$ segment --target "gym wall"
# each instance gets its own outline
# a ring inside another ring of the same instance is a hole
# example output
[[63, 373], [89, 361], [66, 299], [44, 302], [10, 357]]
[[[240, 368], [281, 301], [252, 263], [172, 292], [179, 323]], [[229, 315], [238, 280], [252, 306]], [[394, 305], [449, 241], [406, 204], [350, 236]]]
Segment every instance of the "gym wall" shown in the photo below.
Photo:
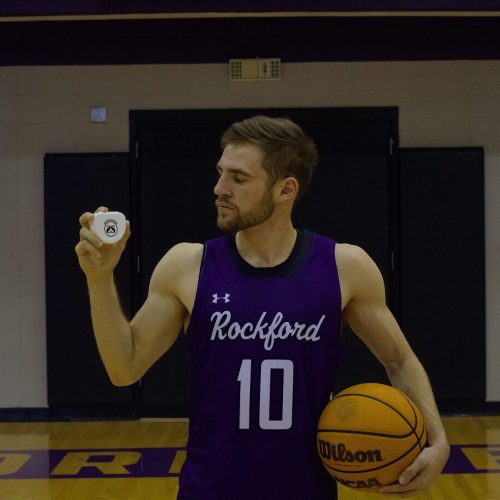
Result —
[[[0, 407], [42, 407], [47, 406], [45, 307], [43, 189], [43, 160], [45, 153], [128, 152], [129, 134], [128, 111], [134, 109], [232, 108], [239, 107], [399, 106], [400, 147], [484, 146], [485, 153], [487, 386], [487, 401], [500, 401], [500, 276], [498, 216], [500, 204], [500, 61], [457, 61], [284, 63], [282, 81], [234, 83], [227, 81], [227, 64], [200, 64], [33, 66], [0, 66], [0, 224]], [[89, 124], [89, 106], [105, 104], [108, 108], [108, 121], [104, 124]], [[75, 219], [75, 244], [78, 238], [78, 221]]]

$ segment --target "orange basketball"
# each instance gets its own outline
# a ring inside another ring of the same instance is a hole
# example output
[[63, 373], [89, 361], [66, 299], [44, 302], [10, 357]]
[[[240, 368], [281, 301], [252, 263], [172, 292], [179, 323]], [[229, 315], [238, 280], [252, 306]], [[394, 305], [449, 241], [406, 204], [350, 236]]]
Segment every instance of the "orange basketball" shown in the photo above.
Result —
[[390, 386], [376, 383], [366, 383], [350, 387], [337, 394], [324, 409], [319, 420], [317, 434], [317, 448], [323, 464], [330, 474], [343, 485], [365, 491], [374, 491], [384, 485], [395, 483], [403, 470], [410, 465], [426, 444], [427, 436], [422, 415], [416, 405], [400, 391]]

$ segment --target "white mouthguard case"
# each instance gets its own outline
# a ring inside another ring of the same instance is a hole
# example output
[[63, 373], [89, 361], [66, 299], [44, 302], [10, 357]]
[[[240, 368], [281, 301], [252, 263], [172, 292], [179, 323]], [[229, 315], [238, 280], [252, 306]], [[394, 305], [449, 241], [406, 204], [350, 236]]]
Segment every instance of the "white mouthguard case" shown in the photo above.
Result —
[[125, 233], [126, 223], [125, 215], [120, 212], [114, 211], [116, 212], [98, 212], [94, 214], [94, 218], [90, 226], [91, 231], [98, 236], [103, 243], [108, 244], [112, 244], [121, 240]]

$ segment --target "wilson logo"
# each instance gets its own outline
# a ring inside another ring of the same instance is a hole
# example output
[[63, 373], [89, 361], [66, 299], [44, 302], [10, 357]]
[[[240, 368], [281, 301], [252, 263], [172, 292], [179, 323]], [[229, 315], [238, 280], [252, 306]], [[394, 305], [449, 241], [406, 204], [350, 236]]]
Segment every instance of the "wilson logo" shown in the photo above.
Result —
[[348, 450], [344, 443], [333, 444], [319, 439], [319, 451], [322, 458], [327, 460], [331, 460], [338, 463], [344, 463], [346, 462], [351, 463], [380, 462], [384, 460], [381, 453], [381, 450], [377, 449], [371, 450], [358, 450], [356, 451]]

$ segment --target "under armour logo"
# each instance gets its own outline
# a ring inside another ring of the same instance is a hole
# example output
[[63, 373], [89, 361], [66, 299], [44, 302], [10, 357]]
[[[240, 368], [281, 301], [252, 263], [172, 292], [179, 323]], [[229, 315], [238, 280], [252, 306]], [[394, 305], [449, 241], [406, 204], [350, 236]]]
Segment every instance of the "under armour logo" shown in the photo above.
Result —
[[219, 297], [218, 294], [214, 294], [212, 295], [213, 299], [212, 302], [216, 304], [219, 300], [223, 300], [225, 303], [229, 303], [230, 301], [229, 299], [230, 295], [229, 293], [225, 293], [225, 295]]

